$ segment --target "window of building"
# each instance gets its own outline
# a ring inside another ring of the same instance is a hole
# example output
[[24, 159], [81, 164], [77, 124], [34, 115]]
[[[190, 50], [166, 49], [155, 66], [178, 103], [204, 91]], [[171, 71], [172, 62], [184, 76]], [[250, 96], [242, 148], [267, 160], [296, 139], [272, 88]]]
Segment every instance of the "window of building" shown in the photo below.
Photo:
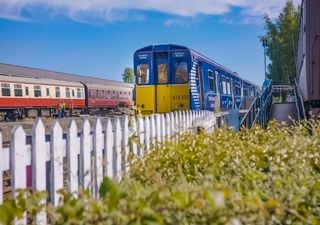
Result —
[[79, 88], [77, 88], [77, 98], [81, 98], [82, 97], [81, 93], [81, 89]]
[[70, 98], [71, 97], [70, 88], [65, 88], [66, 96], [68, 98]]
[[147, 64], [141, 64], [137, 66], [137, 83], [140, 84], [148, 84], [149, 82], [149, 65]]
[[8, 83], [1, 83], [1, 86], [2, 96], [11, 96], [10, 91], [10, 84]]
[[73, 88], [72, 91], [72, 97], [75, 97], [75, 92]]
[[59, 98], [61, 97], [60, 87], [55, 87], [55, 89], [56, 97]]
[[22, 87], [22, 85], [20, 84], [14, 84], [14, 96], [20, 97], [23, 96]]
[[28, 96], [29, 96], [29, 87], [27, 85], [25, 88], [25, 95]]
[[183, 61], [179, 61], [181, 62], [177, 62], [174, 64], [175, 72], [175, 82], [178, 83], [186, 83], [188, 80], [188, 69], [187, 62]]
[[34, 86], [34, 97], [41, 97], [41, 86]]
[[161, 84], [168, 83], [167, 65], [168, 64], [163, 63], [165, 64], [158, 64], [158, 83]]
[[208, 69], [208, 73], [209, 85], [209, 90], [211, 91], [215, 91], [214, 88], [214, 82], [213, 71], [209, 70]]
[[48, 88], [46, 88], [46, 96], [50, 96], [50, 89]]

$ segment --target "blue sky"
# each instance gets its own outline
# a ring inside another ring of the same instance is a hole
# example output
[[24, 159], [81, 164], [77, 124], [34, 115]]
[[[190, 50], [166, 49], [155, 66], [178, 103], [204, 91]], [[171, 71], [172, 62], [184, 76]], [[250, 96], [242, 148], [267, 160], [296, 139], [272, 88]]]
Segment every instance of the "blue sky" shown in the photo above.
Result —
[[133, 62], [132, 58], [135, 50], [151, 44], [163, 44], [168, 43], [184, 45], [192, 48], [236, 72], [243, 77], [260, 85], [264, 78], [263, 49], [257, 37], [264, 34], [263, 15], [267, 13], [271, 18], [275, 18], [285, 3], [285, 0], [270, 0], [266, 2], [259, 0], [150, 0], [64, 0], [0, 0], [0, 62], [34, 67], [64, 72], [94, 76], [121, 81], [121, 74], [125, 67], [132, 67]]

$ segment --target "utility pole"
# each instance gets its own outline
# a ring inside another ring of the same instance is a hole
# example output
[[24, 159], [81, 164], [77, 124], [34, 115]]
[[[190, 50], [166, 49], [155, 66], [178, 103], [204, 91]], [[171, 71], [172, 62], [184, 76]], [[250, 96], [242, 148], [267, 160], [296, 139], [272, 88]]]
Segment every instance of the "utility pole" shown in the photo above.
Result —
[[266, 37], [263, 37], [262, 42], [262, 43], [264, 50], [264, 65], [265, 75], [265, 79], [267, 79], [267, 75], [266, 66], [267, 68], [266, 63], [266, 48], [268, 45], [268, 41]]

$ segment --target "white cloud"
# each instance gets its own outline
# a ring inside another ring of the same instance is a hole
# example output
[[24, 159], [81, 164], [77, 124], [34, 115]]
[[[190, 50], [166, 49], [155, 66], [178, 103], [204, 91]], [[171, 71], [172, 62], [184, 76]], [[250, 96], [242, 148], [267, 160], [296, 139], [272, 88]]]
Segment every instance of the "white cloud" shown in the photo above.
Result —
[[[285, 4], [286, 0], [0, 0], [0, 18], [19, 20], [27, 20], [38, 14], [40, 9], [53, 15], [60, 15], [67, 16], [73, 20], [82, 22], [89, 21], [94, 21], [107, 22], [121, 20], [125, 20], [131, 11], [153, 11], [183, 17], [194, 17], [198, 15], [224, 15], [229, 12], [234, 7], [240, 8], [242, 14], [253, 17], [263, 15], [267, 13], [270, 17], [275, 17]], [[294, 0], [295, 4], [301, 0]]]

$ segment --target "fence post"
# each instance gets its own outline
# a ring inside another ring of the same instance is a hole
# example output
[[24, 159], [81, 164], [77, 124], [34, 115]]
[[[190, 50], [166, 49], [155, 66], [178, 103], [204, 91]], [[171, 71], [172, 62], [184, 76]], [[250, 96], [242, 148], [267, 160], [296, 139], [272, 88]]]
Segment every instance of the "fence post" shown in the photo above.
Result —
[[102, 151], [104, 146], [103, 145], [102, 125], [100, 120], [98, 116], [97, 118], [96, 116], [94, 124], [93, 139], [93, 144], [94, 164], [93, 168], [94, 174], [94, 178], [93, 193], [95, 197], [98, 197], [100, 184], [102, 183], [103, 177], [103, 153]]
[[79, 170], [80, 176], [80, 180], [81, 184], [84, 189], [88, 189], [90, 188], [91, 180], [91, 155], [90, 134], [90, 124], [87, 118], [85, 118], [82, 123], [82, 131], [80, 145], [80, 172]]
[[66, 147], [67, 147], [66, 151], [68, 168], [68, 174], [69, 186], [68, 190], [75, 196], [77, 196], [78, 188], [79, 184], [78, 183], [78, 164], [77, 143], [77, 128], [76, 123], [74, 119], [72, 119], [69, 124], [67, 134], [67, 143]]
[[156, 141], [158, 145], [161, 141], [161, 123], [160, 114], [156, 114], [155, 117], [156, 127], [155, 125], [156, 131]]
[[51, 190], [51, 197], [52, 203], [54, 206], [58, 206], [59, 202], [59, 197], [60, 197], [57, 191], [63, 189], [63, 136], [62, 129], [57, 119], [53, 124], [52, 129], [51, 135], [50, 152], [51, 158], [50, 156], [51, 164], [51, 174], [50, 178]]
[[138, 136], [137, 135], [137, 126], [136, 121], [134, 117], [131, 117], [131, 124], [130, 135], [131, 141], [130, 146], [131, 144], [131, 150], [135, 157], [136, 155], [137, 157], [138, 153], [136, 141]]
[[161, 126], [160, 130], [161, 136], [161, 142], [165, 142], [166, 129], [165, 126], [166, 125], [165, 122], [165, 118], [164, 114], [160, 114], [160, 120]]
[[107, 118], [103, 130], [104, 128], [104, 169], [105, 175], [109, 177], [110, 178], [112, 178], [114, 173], [113, 170], [113, 162], [114, 158], [113, 153], [113, 144], [114, 140], [113, 135], [113, 129], [112, 125], [111, 120], [110, 118]]
[[[4, 164], [2, 163], [0, 163], [0, 205], [3, 204], [3, 171], [4, 169], [2, 165]], [[3, 145], [2, 139], [3, 141], [2, 136], [2, 132], [0, 129], [0, 158], [2, 159], [6, 159], [5, 155], [4, 157], [4, 152], [2, 148], [2, 143]]]
[[[45, 129], [41, 119], [38, 117], [33, 125], [32, 132], [32, 143], [31, 154], [32, 176], [32, 182], [33, 190], [38, 191], [46, 191], [46, 180], [47, 176], [46, 171], [46, 152], [44, 148], [45, 144]], [[46, 212], [43, 210], [37, 214], [35, 218], [35, 224], [47, 224], [47, 217]], [[46, 200], [44, 198], [39, 204], [46, 204]], [[1, 184], [2, 187], [2, 181]], [[2, 141], [1, 144], [2, 146]]]
[[150, 120], [148, 116], [147, 115], [144, 119], [144, 133], [145, 131], [144, 135], [145, 134], [144, 138], [145, 144], [145, 150], [147, 153], [150, 149]]
[[155, 120], [155, 116], [153, 113], [150, 117], [150, 128], [151, 144], [154, 145], [155, 145], [156, 139], [156, 127]]
[[128, 116], [125, 115], [122, 119], [123, 126], [122, 133], [122, 148], [124, 151], [124, 155], [122, 163], [122, 171], [125, 172], [129, 172], [129, 148], [130, 150], [129, 143], [129, 121]]
[[175, 133], [175, 117], [173, 112], [171, 112], [170, 115], [170, 138], [174, 137]]
[[121, 130], [121, 126], [119, 117], [117, 117], [115, 118], [114, 129], [114, 150], [115, 162], [114, 173], [115, 171], [114, 177], [118, 179], [121, 173], [121, 157], [122, 159], [121, 150]]
[[144, 140], [144, 125], [143, 120], [141, 116], [139, 116], [137, 120], [137, 135], [139, 143], [138, 151], [138, 155], [143, 156], [144, 154], [144, 145], [145, 147]]
[[171, 134], [171, 124], [170, 115], [171, 114], [167, 113], [165, 115], [165, 133], [166, 131], [165, 136], [166, 140], [169, 140], [171, 135], [170, 132]]
[[[25, 145], [26, 140], [26, 136], [25, 132], [21, 126], [19, 125], [15, 125], [11, 132], [10, 156], [10, 163], [11, 179], [11, 183], [13, 196], [15, 199], [18, 194], [17, 191], [19, 189], [25, 189], [26, 187], [26, 183], [27, 179], [26, 174], [26, 159], [27, 155], [26, 144]], [[15, 224], [26, 224], [26, 212], [24, 212], [23, 217], [22, 219], [18, 220], [16, 220]]]

